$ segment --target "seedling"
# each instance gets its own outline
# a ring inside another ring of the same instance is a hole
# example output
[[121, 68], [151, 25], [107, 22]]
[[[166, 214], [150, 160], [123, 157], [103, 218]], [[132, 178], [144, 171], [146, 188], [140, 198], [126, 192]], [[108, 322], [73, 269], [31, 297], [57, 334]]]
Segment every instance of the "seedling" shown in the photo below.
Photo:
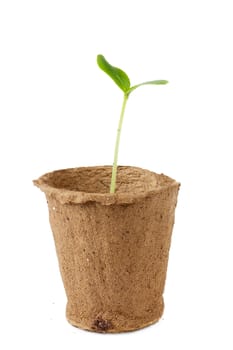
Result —
[[124, 116], [126, 105], [130, 94], [137, 88], [144, 85], [163, 85], [169, 82], [166, 80], [156, 80], [144, 82], [133, 86], [131, 86], [130, 80], [127, 74], [122, 70], [109, 64], [103, 55], [97, 55], [97, 63], [100, 68], [114, 81], [123, 92], [124, 94], [123, 102], [120, 115], [119, 124], [118, 124], [116, 140], [115, 144], [114, 159], [112, 170], [111, 182], [110, 187], [110, 193], [115, 193], [117, 173], [117, 167], [119, 148], [120, 138], [121, 132]]

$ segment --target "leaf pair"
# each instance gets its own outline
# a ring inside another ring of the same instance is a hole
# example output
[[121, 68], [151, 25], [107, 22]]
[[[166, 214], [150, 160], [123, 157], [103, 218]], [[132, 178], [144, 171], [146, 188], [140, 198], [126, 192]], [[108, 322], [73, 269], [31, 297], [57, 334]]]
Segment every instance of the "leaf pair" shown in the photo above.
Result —
[[101, 69], [108, 75], [113, 79], [113, 80], [126, 95], [128, 95], [134, 90], [140, 86], [145, 85], [163, 85], [168, 83], [168, 81], [166, 80], [155, 80], [142, 83], [131, 87], [130, 79], [129, 78], [127, 74], [122, 70], [109, 64], [103, 55], [98, 55], [97, 58], [97, 63], [100, 68]]

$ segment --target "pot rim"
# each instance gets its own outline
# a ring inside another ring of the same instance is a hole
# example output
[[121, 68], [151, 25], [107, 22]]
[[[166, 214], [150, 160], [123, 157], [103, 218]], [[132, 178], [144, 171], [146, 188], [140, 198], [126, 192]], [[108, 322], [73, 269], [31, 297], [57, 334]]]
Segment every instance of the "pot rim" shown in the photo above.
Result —
[[48, 196], [52, 197], [56, 199], [62, 204], [82, 204], [90, 202], [94, 202], [99, 203], [103, 205], [110, 205], [117, 204], [121, 205], [128, 204], [132, 204], [140, 201], [146, 198], [152, 197], [165, 190], [175, 188], [179, 189], [180, 183], [173, 179], [163, 174], [164, 173], [159, 174], [143, 168], [132, 166], [118, 166], [118, 170], [124, 169], [128, 168], [128, 169], [147, 173], [155, 177], [164, 179], [164, 183], [160, 184], [156, 184], [155, 188], [152, 190], [143, 191], [138, 192], [136, 191], [109, 193], [89, 192], [74, 190], [63, 188], [58, 188], [47, 183], [50, 176], [63, 172], [76, 170], [80, 171], [90, 169], [112, 168], [113, 167], [108, 165], [106, 166], [91, 166], [79, 167], [60, 169], [48, 172], [39, 177], [37, 180], [33, 180], [33, 184], [38, 187], [43, 192]]

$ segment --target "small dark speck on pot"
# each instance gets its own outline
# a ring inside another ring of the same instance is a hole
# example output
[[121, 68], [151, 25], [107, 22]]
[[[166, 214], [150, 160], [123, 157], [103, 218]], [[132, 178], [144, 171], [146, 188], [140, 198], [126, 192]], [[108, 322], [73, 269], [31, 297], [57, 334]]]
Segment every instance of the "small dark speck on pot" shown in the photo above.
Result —
[[98, 318], [94, 320], [92, 328], [93, 329], [99, 332], [107, 332], [108, 330], [113, 328], [113, 326], [111, 322], [112, 321], [101, 319], [103, 318], [99, 317]]

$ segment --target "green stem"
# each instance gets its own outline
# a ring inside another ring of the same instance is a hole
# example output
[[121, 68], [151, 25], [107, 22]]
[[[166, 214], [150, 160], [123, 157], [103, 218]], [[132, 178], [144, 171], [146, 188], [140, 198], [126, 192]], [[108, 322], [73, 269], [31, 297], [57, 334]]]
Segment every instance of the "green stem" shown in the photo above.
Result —
[[129, 94], [128, 93], [124, 93], [124, 98], [121, 111], [120, 118], [117, 131], [117, 135], [116, 139], [114, 155], [114, 161], [112, 169], [112, 173], [110, 189], [110, 193], [115, 193], [116, 182], [117, 172], [117, 166], [119, 147], [120, 139], [122, 126], [124, 115], [125, 109]]

